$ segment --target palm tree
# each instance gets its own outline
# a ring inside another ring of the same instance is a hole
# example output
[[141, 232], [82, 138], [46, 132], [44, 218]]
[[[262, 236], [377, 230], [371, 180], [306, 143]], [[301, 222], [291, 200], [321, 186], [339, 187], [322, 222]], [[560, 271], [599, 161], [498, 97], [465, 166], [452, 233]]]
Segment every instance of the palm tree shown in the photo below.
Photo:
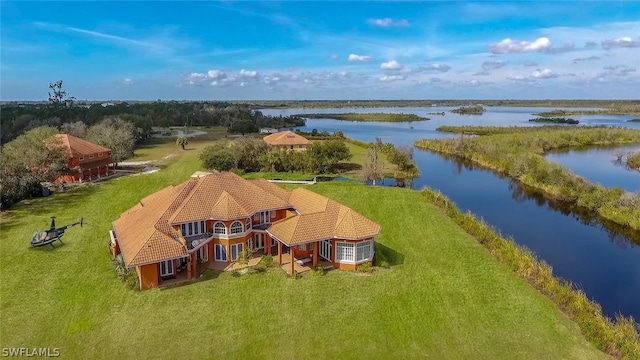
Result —
[[177, 145], [181, 145], [183, 150], [185, 150], [185, 147], [188, 143], [188, 138], [186, 137], [180, 137], [176, 139], [176, 143]]

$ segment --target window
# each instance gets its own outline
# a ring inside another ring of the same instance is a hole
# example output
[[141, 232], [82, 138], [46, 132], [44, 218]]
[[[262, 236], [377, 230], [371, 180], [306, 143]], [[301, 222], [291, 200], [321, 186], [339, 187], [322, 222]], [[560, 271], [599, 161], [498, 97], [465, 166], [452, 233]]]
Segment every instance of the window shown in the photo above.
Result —
[[271, 238], [271, 244], [272, 248], [274, 246], [276, 246], [276, 242], [275, 239]]
[[221, 244], [215, 244], [214, 249], [215, 254], [214, 257], [216, 261], [227, 261], [227, 251], [225, 246]]
[[272, 219], [276, 218], [276, 211], [271, 211], [270, 214], [270, 218]]
[[94, 157], [93, 153], [92, 155], [91, 153], [89, 156], [89, 159], [93, 159]]
[[291, 144], [290, 149], [294, 149], [294, 146], [292, 145]]
[[82, 155], [79, 156], [79, 161], [83, 161], [84, 160], [84, 156]]
[[231, 234], [235, 234], [242, 233], [243, 231], [242, 225], [240, 222], [236, 221], [237, 222], [232, 223], [230, 230]]
[[307, 250], [307, 245], [305, 244], [301, 244], [303, 245], [298, 245], [298, 250], [305, 251]]
[[320, 242], [320, 244], [319, 255], [323, 258], [330, 261], [331, 259], [331, 240], [327, 240]]
[[165, 261], [161, 261], [160, 264], [160, 273], [161, 277], [164, 277], [169, 276], [174, 274], [173, 264], [173, 260], [169, 260]]
[[195, 222], [181, 224], [181, 231], [183, 236], [191, 236], [205, 233], [204, 229], [205, 225], [205, 221], [197, 221]]
[[238, 260], [239, 255], [243, 250], [243, 245], [244, 244], [241, 243], [237, 244], [231, 245], [231, 260], [234, 261]]
[[356, 262], [366, 261], [371, 259], [371, 241], [364, 241], [366, 242], [358, 243], [356, 246]]
[[251, 229], [251, 220], [249, 217], [246, 221], [246, 223], [245, 227], [247, 230]]
[[226, 234], [226, 226], [221, 222], [217, 222], [214, 226], [214, 233], [217, 234]]
[[354, 262], [355, 258], [354, 256], [355, 244], [351, 243], [338, 242], [336, 245], [336, 262]]
[[264, 234], [255, 234], [254, 239], [255, 237], [255, 242], [254, 242], [256, 251], [257, 250], [262, 249], [264, 249]]
[[206, 245], [197, 250], [199, 251], [198, 252], [197, 255], [199, 261], [207, 262], [208, 260], [208, 246]]
[[98, 157], [100, 158], [103, 157], [103, 152], [99, 152], [101, 153], [98, 153]]

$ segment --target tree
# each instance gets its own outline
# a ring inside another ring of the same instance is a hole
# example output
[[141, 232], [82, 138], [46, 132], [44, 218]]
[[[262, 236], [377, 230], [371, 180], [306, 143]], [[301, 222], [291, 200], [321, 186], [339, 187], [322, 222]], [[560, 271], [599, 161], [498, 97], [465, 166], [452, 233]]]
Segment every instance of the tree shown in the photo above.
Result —
[[63, 82], [62, 80], [57, 81], [57, 82], [49, 84], [49, 88], [53, 91], [48, 93], [48, 100], [51, 105], [57, 108], [68, 107], [72, 107], [76, 99], [77, 98], [68, 96], [66, 91], [62, 90]]
[[86, 139], [91, 142], [107, 147], [111, 150], [111, 156], [116, 163], [120, 162], [128, 158], [133, 156], [135, 145], [135, 129], [134, 125], [119, 118], [115, 117], [109, 117], [104, 119], [99, 123], [93, 126], [88, 129]]
[[185, 146], [189, 143], [187, 137], [183, 136], [184, 137], [179, 137], [176, 139], [176, 143], [177, 145], [181, 145], [182, 149], [185, 150]]
[[269, 148], [267, 144], [260, 139], [246, 138], [242, 138], [233, 142], [230, 147], [236, 160], [236, 167], [247, 172], [255, 172], [260, 171], [262, 167], [260, 160], [261, 156], [269, 152]]
[[81, 121], [76, 121], [78, 122], [68, 123], [64, 123], [61, 125], [61, 129], [62, 133], [68, 134], [76, 137], [83, 138], [86, 136], [87, 130], [87, 126], [85, 123]]
[[208, 169], [214, 169], [220, 171], [228, 171], [234, 168], [236, 160], [232, 152], [229, 148], [224, 148], [213, 146], [206, 146], [199, 155], [201, 162], [203, 168]]
[[41, 191], [41, 182], [54, 180], [55, 178], [68, 171], [68, 155], [66, 149], [60, 140], [52, 137], [58, 132], [56, 128], [50, 127], [39, 127], [26, 132], [2, 147], [0, 154], [0, 207], [4, 210], [14, 203], [36, 194]]
[[256, 125], [252, 122], [248, 120], [240, 120], [242, 121], [237, 121], [232, 124], [230, 130], [231, 133], [241, 133], [244, 137], [245, 133], [258, 132], [258, 129]]
[[377, 180], [381, 180], [383, 177], [380, 167], [379, 160], [379, 154], [385, 145], [380, 138], [376, 138], [376, 140], [367, 151], [366, 158], [367, 161], [361, 173], [361, 177], [366, 181], [372, 181], [372, 185], [375, 186]]
[[311, 144], [304, 153], [307, 161], [307, 170], [313, 172], [321, 174], [330, 173], [333, 167], [340, 161], [351, 159], [351, 154], [348, 147], [346, 145], [343, 140], [329, 140], [327, 141], [318, 141]]

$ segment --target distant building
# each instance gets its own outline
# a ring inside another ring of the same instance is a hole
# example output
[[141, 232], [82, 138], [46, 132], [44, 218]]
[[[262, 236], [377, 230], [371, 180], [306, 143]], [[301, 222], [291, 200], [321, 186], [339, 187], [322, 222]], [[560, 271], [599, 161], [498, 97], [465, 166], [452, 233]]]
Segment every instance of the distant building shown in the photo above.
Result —
[[272, 128], [260, 128], [259, 134], [273, 134], [278, 132], [278, 129]]
[[285, 131], [272, 134], [265, 137], [263, 139], [269, 146], [275, 149], [289, 150], [300, 151], [306, 150], [307, 146], [311, 143], [308, 139], [291, 131]]
[[55, 181], [68, 183], [90, 181], [111, 175], [115, 173], [115, 163], [111, 157], [111, 150], [107, 148], [67, 134], [58, 134], [53, 137], [61, 141], [67, 152], [69, 161], [67, 166], [70, 170], [69, 174], [58, 177]]

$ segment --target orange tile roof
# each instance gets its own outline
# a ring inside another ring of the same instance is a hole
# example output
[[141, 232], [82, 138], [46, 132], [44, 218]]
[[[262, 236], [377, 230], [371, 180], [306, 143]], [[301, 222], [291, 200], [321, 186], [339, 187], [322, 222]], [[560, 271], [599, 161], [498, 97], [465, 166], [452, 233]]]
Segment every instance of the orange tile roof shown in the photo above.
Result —
[[302, 188], [298, 188], [292, 191], [290, 202], [300, 215], [284, 219], [275, 223], [269, 228], [268, 232], [288, 245], [300, 244], [323, 239], [337, 238], [342, 239], [362, 239], [375, 236], [380, 232], [381, 226], [349, 208], [325, 197]]
[[207, 219], [226, 220], [246, 218], [259, 211], [294, 208], [297, 213], [291, 213], [284, 219], [272, 224], [268, 231], [282, 241], [289, 245], [332, 238], [351, 239], [359, 239], [375, 236], [380, 232], [380, 226], [351, 209], [325, 197], [305, 189], [299, 188], [289, 192], [264, 180], [246, 180], [232, 173], [223, 172], [196, 178], [192, 178], [178, 186], [171, 186], [144, 198], [136, 205], [121, 215], [113, 225], [126, 265], [130, 267], [186, 256], [188, 252], [186, 247], [180, 240], [180, 233], [172, 226], [183, 222], [196, 221]]
[[229, 220], [249, 217], [260, 210], [269, 210], [282, 209], [291, 207], [286, 201], [270, 192], [266, 192], [263, 188], [230, 172], [222, 172], [198, 178], [198, 183], [185, 202], [176, 211], [169, 221], [174, 224], [201, 219], [208, 219]]
[[87, 155], [97, 153], [106, 152], [110, 152], [111, 150], [105, 147], [95, 144], [74, 136], [66, 134], [57, 134], [53, 136], [60, 140], [67, 149], [70, 157], [78, 157], [81, 155]]
[[275, 146], [281, 146], [302, 145], [306, 145], [311, 144], [309, 140], [291, 131], [285, 131], [281, 132], [278, 132], [264, 137], [263, 139], [268, 145]]

